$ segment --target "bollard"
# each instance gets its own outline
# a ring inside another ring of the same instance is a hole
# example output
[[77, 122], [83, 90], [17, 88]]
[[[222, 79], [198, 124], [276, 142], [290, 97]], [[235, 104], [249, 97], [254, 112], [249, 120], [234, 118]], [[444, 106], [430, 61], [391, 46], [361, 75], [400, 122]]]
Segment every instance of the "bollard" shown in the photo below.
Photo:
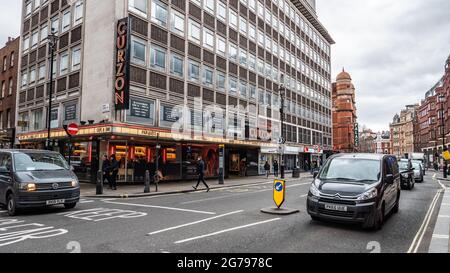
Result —
[[102, 171], [98, 171], [97, 178], [96, 191], [96, 195], [102, 195], [103, 193], [103, 173]]
[[150, 193], [150, 174], [149, 170], [146, 170], [145, 175], [145, 184], [144, 193]]

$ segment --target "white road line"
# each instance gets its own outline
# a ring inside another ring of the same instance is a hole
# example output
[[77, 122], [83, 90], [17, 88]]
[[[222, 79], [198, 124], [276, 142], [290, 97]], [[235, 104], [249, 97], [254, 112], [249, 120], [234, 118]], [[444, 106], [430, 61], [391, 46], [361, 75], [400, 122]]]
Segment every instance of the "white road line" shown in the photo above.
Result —
[[433, 236], [431, 237], [438, 239], [447, 239], [447, 240], [449, 239], [449, 235], [443, 235], [437, 234], [433, 234]]
[[205, 219], [177, 226], [168, 228], [161, 230], [152, 232], [147, 235], [153, 235], [177, 229], [184, 227], [190, 226], [205, 222], [225, 217], [230, 215], [237, 214], [243, 212], [243, 210], [238, 210], [240, 211], [236, 211], [220, 215]]
[[300, 198], [304, 198], [308, 196], [308, 194], [303, 194], [305, 195], [301, 195]]
[[442, 203], [441, 206], [450, 206], [450, 203]]
[[205, 214], [214, 215], [217, 213], [205, 211], [192, 210], [188, 209], [177, 208], [171, 207], [158, 206], [141, 204], [128, 203], [109, 201], [103, 201], [106, 203], [122, 205], [131, 206], [144, 207], [151, 208], [164, 209], [169, 210], [180, 211], [196, 213]]
[[[426, 230], [426, 225], [427, 227], [430, 220], [436, 204], [440, 194], [442, 190], [438, 190], [431, 203], [423, 221], [415, 237], [414, 238], [412, 243], [410, 247], [407, 252], [408, 253], [414, 253], [417, 251], [419, 243], [417, 242], [421, 242], [422, 239]], [[413, 247], [417, 246], [416, 247], [416, 248]]]
[[450, 215], [438, 215], [439, 218], [450, 218]]
[[[209, 198], [201, 199], [190, 201], [179, 203], [182, 205], [192, 204], [197, 203], [208, 201], [224, 199], [231, 197], [234, 197], [244, 195], [259, 193], [274, 190], [271, 188], [269, 189], [267, 189], [249, 192], [240, 193], [225, 195], [226, 196], [213, 197]], [[296, 184], [287, 186], [287, 188], [302, 186], [307, 185], [311, 185], [311, 183], [303, 183], [299, 184]]]
[[191, 241], [200, 239], [217, 235], [232, 231], [233, 231], [250, 227], [254, 226], [268, 223], [276, 221], [281, 220], [281, 218], [275, 218], [269, 220], [258, 222], [246, 225], [236, 227], [219, 231], [212, 233], [199, 236], [186, 239], [174, 242], [176, 243], [174, 244], [179, 244]]

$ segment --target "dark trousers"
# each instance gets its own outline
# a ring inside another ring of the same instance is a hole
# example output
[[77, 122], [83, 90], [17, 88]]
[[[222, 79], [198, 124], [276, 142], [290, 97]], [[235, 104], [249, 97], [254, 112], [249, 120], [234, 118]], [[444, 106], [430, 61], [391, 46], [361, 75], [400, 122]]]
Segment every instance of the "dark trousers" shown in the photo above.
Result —
[[278, 172], [279, 172], [277, 168], [275, 171], [274, 169], [274, 176], [277, 177], [278, 177]]
[[118, 173], [117, 171], [113, 171], [111, 176], [110, 179], [111, 183], [110, 181], [110, 187], [114, 189], [117, 187], [117, 182], [116, 184]]
[[104, 172], [103, 177], [103, 182], [104, 184], [105, 180], [107, 181], [110, 187], [111, 187], [111, 176], [109, 172]]
[[209, 187], [205, 180], [204, 179], [204, 174], [200, 174], [198, 180], [197, 184], [195, 188], [198, 188], [201, 182], [205, 185], [206, 188], [210, 188]]

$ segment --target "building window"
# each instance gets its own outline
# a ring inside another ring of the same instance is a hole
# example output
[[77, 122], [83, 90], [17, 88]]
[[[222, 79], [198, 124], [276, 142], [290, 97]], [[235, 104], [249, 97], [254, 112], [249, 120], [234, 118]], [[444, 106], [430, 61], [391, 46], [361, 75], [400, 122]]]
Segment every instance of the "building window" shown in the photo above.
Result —
[[7, 67], [7, 56], [4, 56], [3, 61], [3, 71], [6, 71]]
[[72, 71], [74, 71], [80, 69], [81, 57], [81, 49], [79, 48], [74, 48], [76, 49], [72, 49]]
[[38, 41], [39, 33], [40, 32], [36, 31], [32, 33], [31, 40], [31, 49], [33, 49], [37, 47]]
[[67, 52], [65, 53], [63, 53], [60, 58], [60, 64], [59, 75], [64, 75], [68, 73], [69, 63], [69, 56]]
[[31, 85], [32, 84], [35, 83], [36, 79], [36, 69], [32, 68], [34, 69], [30, 70], [30, 77], [29, 81]]
[[33, 118], [32, 125], [33, 123], [32, 129], [35, 131], [41, 130], [43, 127], [43, 120], [42, 122], [43, 116], [43, 110], [41, 109], [39, 109], [32, 112], [32, 120]]
[[13, 78], [10, 78], [9, 81], [8, 95], [12, 95], [13, 91]]
[[183, 70], [184, 65], [183, 58], [177, 55], [173, 54], [171, 56], [171, 64], [170, 71], [172, 75], [177, 75], [175, 76], [183, 77], [184, 73], [184, 68]]
[[132, 45], [131, 43], [132, 51], [131, 49], [132, 61], [133, 63], [145, 66], [146, 62], [146, 52], [147, 50], [146, 43], [133, 37], [132, 40]]
[[204, 46], [207, 48], [211, 50], [214, 50], [214, 33], [208, 29], [205, 28], [204, 30], [203, 37]]
[[25, 71], [24, 73], [23, 71], [21, 81], [21, 86], [23, 87], [27, 85], [28, 83], [28, 75]]
[[185, 16], [177, 12], [172, 12], [171, 17], [171, 31], [182, 36], [184, 36], [185, 28]]
[[45, 42], [47, 40], [48, 34], [48, 26], [46, 25], [44, 26], [42, 26], [41, 29], [40, 39], [41, 43]]
[[188, 38], [193, 41], [197, 43], [200, 43], [201, 35], [201, 29], [200, 24], [197, 23], [191, 19], [189, 19], [188, 32]]
[[59, 30], [59, 20], [56, 16], [56, 18], [53, 18], [51, 24], [51, 33], [56, 34], [58, 34]]
[[229, 24], [232, 28], [237, 29], [238, 20], [237, 13], [230, 9], [229, 10]]
[[226, 54], [226, 40], [221, 37], [218, 36], [217, 39], [217, 53], [223, 56], [227, 55]]
[[247, 98], [248, 95], [247, 90], [247, 83], [242, 81], [240, 81], [240, 96], [244, 98]]
[[46, 67], [45, 63], [43, 63], [39, 65], [38, 71], [38, 75], [39, 81], [41, 81], [45, 80], [46, 71]]
[[74, 102], [64, 105], [64, 121], [73, 121], [77, 120], [77, 115], [78, 117], [77, 110], [77, 103], [73, 103]]
[[217, 72], [217, 77], [216, 86], [219, 91], [224, 91], [225, 89], [225, 83], [226, 79], [225, 74], [221, 72]]
[[130, 122], [154, 126], [155, 120], [155, 102], [151, 100], [142, 99], [138, 98], [130, 98], [130, 110], [127, 111], [127, 121]]
[[[19, 114], [19, 123], [18, 121], [19, 127], [21, 132], [28, 132], [29, 128], [29, 117], [28, 112], [24, 112]], [[1, 127], [1, 123], [0, 125]]]
[[216, 0], [204, 0], [204, 9], [209, 12], [213, 14], [214, 16], [215, 12], [215, 4]]
[[213, 85], [213, 69], [208, 67], [204, 67], [203, 76], [203, 83], [204, 85], [212, 87]]
[[133, 11], [146, 18], [147, 16], [147, 0], [130, 0], [129, 3], [129, 9]]
[[191, 61], [190, 60], [188, 66], [189, 80], [197, 82], [199, 81], [200, 66], [197, 62]]
[[158, 24], [163, 26], [167, 26], [167, 5], [164, 4], [159, 1], [155, 0], [152, 1], [151, 12], [151, 17], [152, 21]]
[[6, 125], [7, 123], [7, 128], [12, 128], [11, 119], [11, 109], [7, 109], [7, 118], [6, 123], [7, 121]]
[[237, 60], [238, 50], [236, 45], [229, 43], [229, 59], [233, 61], [237, 62]]
[[229, 80], [229, 89], [230, 93], [235, 94], [237, 93], [237, 79], [234, 77], [230, 77]]
[[151, 57], [150, 60], [151, 64], [150, 64], [152, 68], [162, 71], [165, 71], [166, 67], [166, 50], [159, 47], [153, 46], [151, 48], [151, 54], [150, 52]]
[[30, 38], [29, 37], [25, 37], [24, 39], [23, 37], [23, 52], [27, 52], [29, 48], [30, 40]]
[[74, 26], [80, 23], [81, 23], [83, 16], [83, 1], [79, 1], [75, 4], [74, 17], [74, 22], [73, 24]]
[[6, 89], [6, 82], [4, 81], [2, 81], [1, 86], [1, 98], [4, 98], [5, 97]]
[[70, 26], [71, 18], [71, 14], [70, 10], [66, 12], [65, 12], [62, 19], [62, 32], [64, 32], [68, 30], [69, 30]]
[[10, 67], [14, 67], [15, 61], [15, 52], [12, 52], [10, 56]]
[[216, 1], [217, 3], [217, 14], [218, 18], [225, 22], [226, 20], [227, 9], [225, 5], [220, 1]]

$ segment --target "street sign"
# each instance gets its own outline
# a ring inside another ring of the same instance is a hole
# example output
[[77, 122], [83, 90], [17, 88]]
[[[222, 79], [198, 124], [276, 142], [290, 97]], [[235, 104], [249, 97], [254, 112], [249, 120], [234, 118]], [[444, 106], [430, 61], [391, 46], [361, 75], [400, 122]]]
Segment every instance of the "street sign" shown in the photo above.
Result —
[[443, 155], [444, 160], [450, 160], [450, 152], [449, 151], [445, 151], [444, 150]]
[[74, 136], [78, 134], [79, 128], [77, 124], [74, 123], [70, 124], [67, 128], [67, 132], [70, 136]]
[[282, 206], [285, 200], [285, 180], [275, 180], [274, 183], [273, 198], [276, 205], [279, 209]]

